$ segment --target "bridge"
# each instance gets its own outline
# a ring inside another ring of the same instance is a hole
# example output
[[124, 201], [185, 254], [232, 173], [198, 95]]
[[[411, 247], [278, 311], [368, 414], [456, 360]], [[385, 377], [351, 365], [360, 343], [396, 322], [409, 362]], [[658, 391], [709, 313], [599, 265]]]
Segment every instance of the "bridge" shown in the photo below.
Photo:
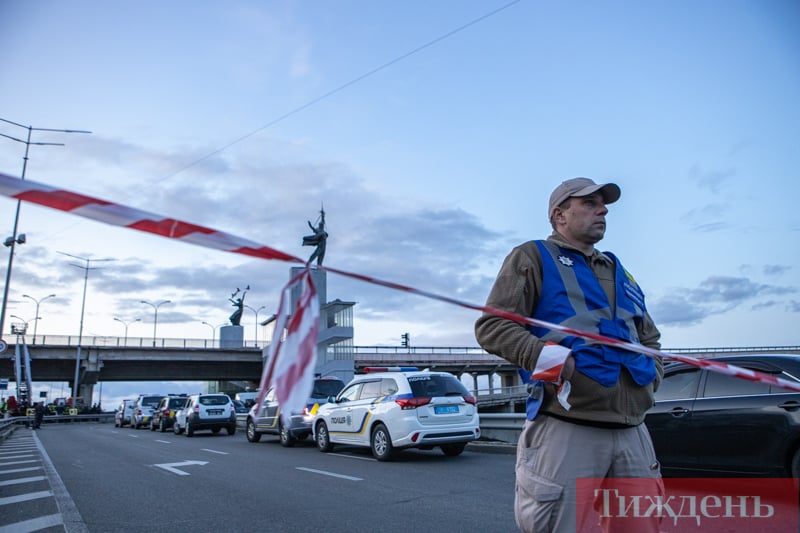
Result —
[[[228, 349], [205, 339], [168, 339], [105, 337], [82, 337], [79, 381], [83, 397], [91, 398], [91, 387], [100, 381], [240, 381], [259, 382], [263, 366], [263, 348], [254, 345]], [[497, 400], [507, 403], [509, 399], [499, 397], [506, 395], [518, 396], [524, 392], [518, 381], [515, 367], [502, 358], [489, 354], [478, 347], [430, 347], [356, 346], [353, 350], [353, 365], [356, 372], [370, 366], [413, 366], [448, 372], [458, 376], [471, 375], [477, 392], [477, 376], [488, 376], [490, 392], [500, 390]], [[32, 380], [36, 382], [59, 381], [73, 383], [78, 351], [78, 338], [73, 336], [40, 335], [29, 346]], [[763, 346], [756, 347], [677, 348], [664, 351], [700, 358], [753, 353], [800, 354], [800, 346]], [[13, 382], [15, 344], [10, 342], [8, 350], [0, 360], [0, 377], [9, 376]], [[500, 376], [499, 386], [495, 386], [494, 377]]]

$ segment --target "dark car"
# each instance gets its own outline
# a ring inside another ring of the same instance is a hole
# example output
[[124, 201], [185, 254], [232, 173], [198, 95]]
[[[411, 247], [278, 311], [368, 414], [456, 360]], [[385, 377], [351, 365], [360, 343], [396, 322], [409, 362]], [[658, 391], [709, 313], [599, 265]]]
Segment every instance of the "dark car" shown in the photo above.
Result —
[[153, 432], [157, 429], [164, 432], [173, 426], [177, 412], [184, 408], [188, 400], [188, 396], [168, 396], [161, 399], [157, 407], [153, 411], [150, 421], [150, 428]]
[[[680, 363], [665, 365], [665, 377], [656, 394], [656, 404], [647, 414], [646, 421], [664, 476], [699, 477], [710, 475], [736, 476], [800, 477], [800, 393], [777, 386], [751, 381]], [[761, 372], [793, 382], [800, 382], [800, 355], [748, 355], [722, 357], [709, 359]]]
[[249, 409], [243, 401], [239, 400], [233, 400], [234, 408], [236, 414], [245, 414], [249, 412]]
[[302, 440], [311, 435], [313, 422], [318, 406], [327, 402], [328, 398], [335, 396], [344, 388], [344, 382], [340, 379], [329, 377], [315, 378], [311, 394], [306, 406], [301, 412], [291, 412], [290, 423], [288, 427], [282, 422], [280, 406], [274, 389], [270, 389], [265, 396], [260, 416], [256, 418], [256, 404], [251, 408], [246, 421], [246, 429], [248, 442], [259, 442], [262, 434], [277, 434], [283, 446], [290, 447], [298, 440]]

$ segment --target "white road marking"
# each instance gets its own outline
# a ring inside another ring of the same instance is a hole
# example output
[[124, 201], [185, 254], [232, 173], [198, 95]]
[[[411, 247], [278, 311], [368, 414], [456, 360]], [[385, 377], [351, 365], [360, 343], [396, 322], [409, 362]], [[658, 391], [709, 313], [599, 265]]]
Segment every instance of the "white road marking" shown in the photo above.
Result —
[[171, 441], [161, 440], [157, 439], [156, 442], [167, 444], [171, 444], [172, 443]]
[[19, 522], [0, 527], [0, 533], [15, 533], [23, 531], [39, 531], [51, 527], [63, 525], [63, 519], [61, 514], [53, 514]]
[[185, 462], [162, 464], [154, 464], [153, 466], [158, 467], [178, 475], [184, 476], [185, 475], [191, 475], [187, 472], [185, 472], [174, 467], [179, 467], [197, 465], [205, 465], [209, 463], [205, 461], [183, 461]]
[[28, 501], [41, 498], [49, 497], [53, 496], [53, 492], [48, 490], [49, 491], [41, 491], [14, 496], [0, 498], [0, 506], [5, 505]]
[[228, 455], [229, 453], [230, 452], [225, 452], [209, 449], [201, 449], [202, 451], [206, 451], [212, 453], [224, 455]]
[[0, 487], [7, 486], [15, 485], [45, 480], [48, 479], [44, 476], [32, 476], [34, 477], [18, 478], [0, 482]]
[[327, 455], [343, 457], [345, 458], [362, 460], [369, 461], [373, 461], [373, 462], [377, 461], [375, 458], [371, 457], [367, 457], [352, 455], [337, 453], [328, 453]]
[[303, 471], [339, 478], [344, 479], [355, 481], [362, 481], [363, 479], [361, 478], [339, 474], [334, 473], [326, 471], [318, 470], [309, 468], [301, 467], [296, 467], [296, 469]]

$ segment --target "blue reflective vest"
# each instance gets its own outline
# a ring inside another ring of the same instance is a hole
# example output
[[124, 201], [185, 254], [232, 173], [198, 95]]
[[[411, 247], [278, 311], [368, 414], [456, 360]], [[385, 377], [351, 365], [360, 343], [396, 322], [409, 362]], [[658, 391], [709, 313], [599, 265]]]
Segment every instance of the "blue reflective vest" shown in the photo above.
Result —
[[[638, 342], [637, 323], [641, 321], [646, 312], [643, 293], [633, 278], [622, 266], [616, 256], [606, 252], [615, 262], [616, 303], [612, 306], [584, 255], [579, 252], [563, 248], [550, 241], [534, 241], [540, 252], [542, 267], [542, 281], [541, 294], [533, 318], [629, 342]], [[611, 387], [617, 383], [622, 367], [626, 368], [638, 385], [643, 386], [656, 380], [655, 362], [648, 356], [609, 346], [595, 344], [582, 338], [535, 326], [529, 326], [530, 331], [542, 340], [557, 343], [570, 348], [578, 371], [604, 386]], [[534, 417], [541, 403], [541, 383], [534, 383], [527, 407], [529, 420]], [[519, 370], [523, 381], [530, 384], [530, 371]]]

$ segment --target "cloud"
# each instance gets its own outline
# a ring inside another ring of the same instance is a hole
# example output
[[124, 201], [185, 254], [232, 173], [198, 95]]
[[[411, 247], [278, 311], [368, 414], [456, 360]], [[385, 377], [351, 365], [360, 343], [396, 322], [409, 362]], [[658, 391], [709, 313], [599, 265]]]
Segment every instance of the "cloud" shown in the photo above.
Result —
[[689, 178], [696, 183], [702, 189], [706, 189], [715, 194], [720, 193], [722, 189], [726, 188], [730, 182], [732, 182], [736, 175], [736, 172], [732, 170], [724, 171], [706, 171], [696, 165], [689, 170]]
[[[306, 259], [314, 250], [300, 243], [324, 205], [329, 236], [325, 265], [478, 304], [484, 302], [496, 272], [486, 272], [485, 267], [496, 263], [510, 250], [508, 235], [488, 229], [474, 214], [457, 207], [444, 205], [436, 199], [419, 199], [410, 204], [369, 189], [347, 166], [335, 161], [319, 161], [299, 150], [268, 140], [259, 149], [283, 154], [280, 161], [241, 149], [235, 156], [215, 154], [181, 172], [167, 173], [203, 153], [199, 149], [190, 154], [167, 153], [106, 139], [84, 143], [83, 149], [106, 159], [114, 151], [118, 166], [127, 168], [113, 179], [97, 179], [90, 187], [98, 197], [231, 233]], [[153, 309], [140, 301], [172, 300], [159, 309], [159, 324], [223, 323], [233, 310], [227, 298], [236, 286], [252, 285], [245, 302], [255, 308], [265, 306], [264, 317], [277, 306], [280, 288], [289, 280], [289, 264], [221, 253], [153, 236], [61, 215], [67, 224], [56, 224], [52, 241], [84, 234], [92, 236], [91, 243], [65, 249], [76, 256], [116, 260], [92, 263], [87, 311], [102, 312], [103, 320], [141, 318], [143, 323], [152, 322]], [[332, 274], [328, 276], [328, 297], [357, 302], [354, 312], [361, 324], [411, 330], [415, 338], [436, 345], [436, 338], [463, 339], [455, 344], [474, 345], [472, 326], [476, 313], [407, 293]], [[72, 293], [61, 300], [61, 307], [79, 308], [85, 270], [67, 266], [83, 262], [56, 254], [52, 248], [32, 246], [15, 271], [15, 289], [27, 291], [30, 284], [58, 288], [55, 292]], [[84, 193], [83, 185], [71, 186], [66, 179], [59, 186]], [[148, 181], [140, 177], [160, 172], [166, 178]], [[110, 236], [115, 248], [97, 234], [97, 227]], [[402, 332], [386, 332], [392, 338]]]
[[[695, 288], [676, 288], [668, 295], [655, 300], [649, 307], [651, 314], [659, 324], [681, 327], [686, 327], [699, 324], [707, 317], [726, 313], [749, 301], [765, 296], [782, 296], [796, 292], [796, 288], [761, 284], [744, 277], [712, 276], [703, 281]], [[756, 310], [770, 308], [780, 304], [776, 301], [771, 300], [764, 302], [755, 302], [750, 309]]]
[[793, 267], [786, 265], [765, 265], [763, 268], [763, 273], [768, 276], [779, 276], [789, 271]]
[[692, 230], [706, 233], [719, 231], [730, 227], [726, 222], [722, 221], [728, 209], [728, 205], [723, 203], [712, 203], [704, 206], [692, 209], [681, 217], [681, 221], [689, 225]]

